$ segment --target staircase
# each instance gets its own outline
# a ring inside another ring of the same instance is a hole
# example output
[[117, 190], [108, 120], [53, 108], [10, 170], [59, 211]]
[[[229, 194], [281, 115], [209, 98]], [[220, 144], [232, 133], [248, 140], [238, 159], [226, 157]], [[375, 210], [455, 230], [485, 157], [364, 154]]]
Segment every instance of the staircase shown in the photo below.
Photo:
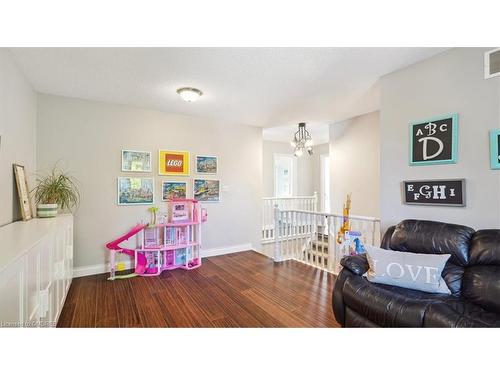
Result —
[[[303, 262], [336, 274], [341, 270], [340, 261], [346, 251], [343, 246], [336, 241], [338, 231], [342, 228], [343, 219], [342, 215], [300, 210], [282, 210], [275, 208], [274, 213], [273, 238], [264, 243], [264, 252], [278, 262], [291, 259]], [[358, 216], [349, 216], [351, 229], [355, 231], [361, 232], [361, 239], [364, 244], [379, 245], [380, 241], [380, 222], [377, 218]]]

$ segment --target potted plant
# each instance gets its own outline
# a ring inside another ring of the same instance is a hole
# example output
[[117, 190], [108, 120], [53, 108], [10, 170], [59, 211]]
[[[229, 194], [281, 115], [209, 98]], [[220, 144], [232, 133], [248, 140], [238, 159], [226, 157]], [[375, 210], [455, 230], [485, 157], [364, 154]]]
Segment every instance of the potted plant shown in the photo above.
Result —
[[53, 217], [57, 216], [58, 209], [64, 210], [66, 209], [70, 210], [75, 207], [77, 207], [80, 201], [80, 195], [76, 181], [76, 180], [65, 172], [54, 167], [48, 175], [38, 177], [36, 187], [33, 189], [35, 202], [37, 206], [37, 216], [41, 218]]

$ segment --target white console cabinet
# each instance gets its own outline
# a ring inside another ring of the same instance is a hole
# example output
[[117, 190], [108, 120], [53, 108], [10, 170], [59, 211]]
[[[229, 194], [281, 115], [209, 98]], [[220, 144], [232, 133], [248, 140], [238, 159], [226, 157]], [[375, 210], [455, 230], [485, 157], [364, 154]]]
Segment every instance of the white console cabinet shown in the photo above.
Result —
[[69, 215], [60, 215], [55, 218], [32, 219], [26, 222], [16, 222], [0, 227], [0, 327], [51, 327], [56, 325], [72, 280], [73, 266], [73, 217]]

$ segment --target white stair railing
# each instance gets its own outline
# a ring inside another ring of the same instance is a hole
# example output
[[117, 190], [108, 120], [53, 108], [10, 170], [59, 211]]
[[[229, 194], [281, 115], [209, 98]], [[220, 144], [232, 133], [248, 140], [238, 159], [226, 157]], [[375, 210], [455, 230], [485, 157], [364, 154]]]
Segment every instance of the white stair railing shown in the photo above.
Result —
[[303, 196], [285, 197], [281, 198], [277, 197], [268, 197], [262, 198], [262, 243], [264, 244], [272, 242], [274, 238], [274, 210], [276, 206], [281, 210], [293, 210], [316, 211], [318, 203], [318, 197], [316, 192], [311, 196]]
[[[277, 234], [273, 240], [273, 257], [276, 262], [292, 259], [300, 261], [336, 274], [340, 271], [340, 260], [345, 254], [344, 246], [337, 242], [337, 234], [342, 225], [343, 215], [323, 213], [301, 210], [285, 210], [275, 207], [274, 212], [274, 232]], [[356, 216], [350, 216], [351, 230], [361, 232], [361, 239], [364, 244], [378, 246], [380, 242], [380, 220], [372, 217]]]

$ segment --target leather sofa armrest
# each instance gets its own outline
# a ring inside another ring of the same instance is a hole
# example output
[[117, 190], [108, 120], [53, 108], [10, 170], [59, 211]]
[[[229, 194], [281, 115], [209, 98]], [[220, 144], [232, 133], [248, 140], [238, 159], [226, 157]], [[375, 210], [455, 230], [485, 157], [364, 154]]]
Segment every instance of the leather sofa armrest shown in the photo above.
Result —
[[369, 268], [368, 262], [366, 258], [366, 254], [361, 254], [357, 255], [347, 256], [342, 258], [340, 262], [342, 266], [346, 268], [355, 274], [361, 276], [367, 272]]

